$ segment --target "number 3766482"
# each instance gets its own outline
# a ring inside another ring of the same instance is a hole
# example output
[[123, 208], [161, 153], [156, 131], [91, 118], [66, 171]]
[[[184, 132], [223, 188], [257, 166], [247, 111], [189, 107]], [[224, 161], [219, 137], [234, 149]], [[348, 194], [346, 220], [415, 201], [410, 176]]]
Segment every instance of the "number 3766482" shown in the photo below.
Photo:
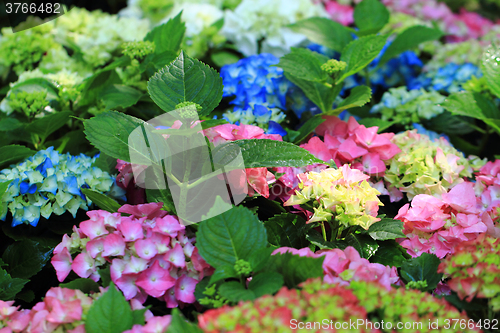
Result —
[[52, 14], [60, 14], [64, 13], [61, 10], [62, 8], [60, 3], [46, 3], [42, 3], [38, 4], [32, 3], [28, 4], [28, 3], [5, 3], [7, 14], [14, 13], [22, 13], [26, 14], [28, 13], [35, 14], [39, 13]]

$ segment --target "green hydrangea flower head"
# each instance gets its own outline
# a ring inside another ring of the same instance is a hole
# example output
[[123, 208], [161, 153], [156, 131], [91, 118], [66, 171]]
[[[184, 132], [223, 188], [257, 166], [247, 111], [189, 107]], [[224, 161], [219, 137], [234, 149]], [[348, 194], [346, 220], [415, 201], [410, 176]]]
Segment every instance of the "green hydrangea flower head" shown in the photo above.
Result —
[[123, 44], [123, 49], [122, 53], [127, 56], [133, 59], [141, 59], [150, 54], [154, 53], [155, 47], [154, 42], [148, 41], [134, 41], [132, 42], [127, 42]]
[[321, 69], [329, 75], [334, 76], [339, 73], [343, 71], [347, 67], [347, 63], [343, 61], [339, 61], [335, 59], [329, 59], [327, 62], [321, 65]]

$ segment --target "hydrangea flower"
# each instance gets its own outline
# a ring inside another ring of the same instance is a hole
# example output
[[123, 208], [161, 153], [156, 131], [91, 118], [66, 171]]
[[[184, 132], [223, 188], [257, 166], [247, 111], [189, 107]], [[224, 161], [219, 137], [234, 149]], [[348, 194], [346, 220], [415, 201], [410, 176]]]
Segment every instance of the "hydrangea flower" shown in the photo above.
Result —
[[478, 199], [478, 209], [483, 213], [482, 218], [483, 222], [487, 225], [489, 234], [498, 238], [500, 237], [500, 160], [496, 160], [488, 162], [475, 174], [476, 180], [474, 187], [475, 194]]
[[[178, 218], [162, 210], [162, 202], [137, 205], [123, 205], [116, 214], [100, 210], [86, 212], [90, 219], [80, 223], [79, 227], [75, 227], [71, 236], [64, 235], [61, 243], [55, 248], [52, 263], [57, 273], [58, 280], [62, 282], [71, 271], [83, 278], [91, 278], [96, 281], [100, 279], [99, 268], [110, 267], [111, 279], [122, 292], [127, 300], [135, 298], [143, 304], [148, 296], [164, 300], [169, 308], [177, 307], [181, 303], [195, 303], [194, 290], [196, 285], [203, 277], [211, 274], [213, 270], [200, 256], [194, 244], [196, 238], [187, 236], [184, 225], [180, 224]], [[131, 214], [125, 217], [119, 213]]]
[[[14, 306], [14, 301], [0, 301], [0, 331], [3, 333], [49, 333], [54, 332], [85, 333], [85, 320], [92, 305], [107, 289], [101, 288], [100, 293], [95, 293], [89, 296], [77, 289], [70, 289], [58, 287], [54, 287], [48, 290], [42, 301], [38, 303], [31, 309], [22, 309], [18, 306]], [[146, 322], [144, 326], [136, 325], [130, 330], [124, 332], [137, 333], [164, 332], [169, 326], [171, 319], [171, 315], [159, 316], [154, 316], [150, 310], [145, 310], [144, 317]], [[130, 302], [131, 310], [139, 310], [144, 308], [141, 304], [134, 300]]]
[[409, 254], [416, 257], [425, 252], [434, 254], [440, 258], [454, 252], [454, 248], [463, 242], [474, 239], [488, 231], [486, 224], [482, 221], [474, 192], [473, 184], [469, 182], [463, 182], [453, 187], [449, 192], [443, 194], [439, 197], [423, 194], [416, 195], [411, 202], [411, 209], [409, 203], [402, 207], [395, 218], [404, 222], [404, 232], [408, 239], [400, 240], [400, 245], [407, 249]]
[[490, 298], [489, 304], [495, 312], [500, 310], [500, 239], [489, 237], [481, 237], [475, 240], [461, 243], [455, 247], [455, 253], [445, 258], [439, 266], [438, 271], [450, 279], [446, 282], [450, 288], [457, 293], [461, 300], [465, 298], [468, 302], [475, 298]]
[[288, 133], [283, 129], [279, 123], [285, 120], [285, 115], [279, 108], [269, 108], [263, 105], [257, 104], [249, 105], [244, 109], [235, 106], [234, 111], [227, 111], [223, 114], [223, 118], [232, 124], [238, 124], [255, 125], [265, 129], [267, 134], [277, 134], [284, 136]]
[[391, 289], [391, 285], [399, 283], [399, 278], [397, 274], [396, 267], [391, 267], [376, 263], [370, 263], [367, 259], [361, 258], [357, 250], [348, 245], [344, 250], [338, 249], [321, 250], [314, 253], [308, 248], [298, 249], [283, 247], [276, 249], [272, 254], [274, 255], [279, 253], [283, 254], [288, 252], [297, 255], [313, 258], [324, 257], [323, 265], [324, 277], [323, 281], [326, 283], [342, 285], [349, 285], [350, 281], [376, 281], [389, 290]]
[[398, 146], [401, 152], [397, 154], [389, 161], [390, 166], [386, 171], [384, 177], [385, 181], [391, 186], [402, 192], [406, 193], [410, 200], [418, 194], [427, 194], [437, 196], [446, 192], [454, 186], [464, 181], [463, 177], [471, 177], [474, 170], [479, 168], [483, 163], [475, 156], [470, 156], [466, 159], [463, 154], [454, 148], [446, 139], [442, 137], [437, 140], [431, 141], [429, 137], [425, 135], [417, 133], [417, 129], [396, 134], [391, 141]]
[[383, 94], [382, 99], [379, 103], [373, 106], [370, 113], [380, 113], [383, 120], [395, 121], [403, 125], [410, 125], [412, 122], [417, 123], [424, 119], [430, 119], [435, 116], [444, 112], [444, 110], [439, 104], [445, 101], [445, 96], [435, 91], [428, 92], [422, 89], [408, 91], [406, 87], [400, 87], [396, 88], [391, 88]]
[[75, 217], [78, 209], [87, 210], [92, 201], [83, 195], [81, 188], [87, 188], [121, 198], [124, 192], [116, 186], [114, 177], [96, 167], [91, 167], [96, 158], [92, 158], [85, 155], [73, 156], [69, 154], [61, 154], [51, 147], [38, 153], [22, 162], [0, 171], [0, 182], [11, 181], [6, 193], [2, 197], [3, 210], [4, 214], [0, 217], [4, 222], [8, 210], [13, 215], [12, 227], [23, 223], [36, 226], [41, 216], [48, 220], [52, 213], [60, 215], [68, 211]]
[[319, 221], [328, 221], [333, 218], [340, 223], [344, 227], [348, 227], [354, 225], [358, 225], [366, 230], [374, 223], [381, 220], [377, 217], [378, 207], [383, 205], [377, 197], [380, 193], [379, 191], [369, 185], [366, 181], [369, 177], [358, 170], [350, 168], [346, 163], [341, 169], [335, 169], [331, 168], [323, 170], [318, 173], [313, 171], [303, 174], [298, 175], [301, 182], [295, 195], [293, 195], [283, 204], [286, 206], [293, 206], [308, 203], [312, 201], [317, 204], [313, 205], [314, 213], [307, 223]]
[[478, 77], [482, 76], [480, 69], [476, 66], [470, 63], [459, 65], [452, 63], [450, 63], [445, 66], [438, 69], [429, 71], [422, 74], [408, 83], [408, 87], [410, 90], [423, 88], [429, 90], [444, 91], [450, 93], [457, 92], [463, 89], [462, 85], [472, 78], [473, 76]]
[[[294, 329], [294, 323], [299, 324], [307, 330], [315, 331], [319, 328], [313, 326], [315, 322], [323, 323], [324, 318], [328, 318], [328, 331], [347, 331], [335, 327], [336, 323], [348, 323], [363, 319], [363, 325], [355, 326], [353, 331], [360, 332], [374, 332], [377, 325], [367, 318], [375, 318], [379, 326], [381, 322], [388, 323], [409, 322], [421, 325], [423, 331], [427, 331], [429, 323], [438, 320], [438, 328], [434, 332], [447, 332], [444, 319], [453, 318], [467, 322], [468, 318], [449, 303], [443, 299], [439, 299], [427, 293], [414, 290], [397, 289], [393, 288], [389, 290], [375, 282], [353, 281], [347, 286], [323, 283], [318, 279], [306, 281], [300, 285], [301, 289], [290, 289], [283, 287], [275, 296], [265, 295], [252, 302], [242, 302], [233, 308], [227, 305], [218, 309], [211, 309], [198, 316], [199, 325], [203, 331], [208, 333], [229, 332], [273, 332], [284, 333]], [[477, 332], [479, 329], [464, 329], [463, 332]]]
[[302, 19], [319, 16], [324, 17], [328, 16], [322, 5], [313, 2], [309, 0], [276, 0], [272, 1], [260, 0], [242, 0], [240, 4], [232, 11], [227, 9], [224, 14], [224, 25], [220, 33], [229, 41], [233, 42], [238, 50], [246, 56], [262, 53], [270, 53], [278, 57], [280, 57], [289, 52], [291, 47], [296, 46], [305, 41], [306, 39], [303, 35], [293, 32], [289, 29], [286, 26]]

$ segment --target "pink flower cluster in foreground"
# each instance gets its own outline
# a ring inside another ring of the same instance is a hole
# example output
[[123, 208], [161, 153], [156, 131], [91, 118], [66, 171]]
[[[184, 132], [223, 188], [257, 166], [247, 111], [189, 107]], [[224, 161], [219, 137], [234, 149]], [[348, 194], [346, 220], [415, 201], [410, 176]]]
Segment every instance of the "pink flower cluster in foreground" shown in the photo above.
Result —
[[348, 246], [343, 250], [339, 249], [321, 250], [314, 253], [308, 248], [298, 249], [287, 247], [282, 247], [275, 250], [272, 255], [280, 253], [283, 254], [289, 252], [293, 254], [307, 257], [316, 258], [324, 256], [325, 258], [323, 262], [324, 282], [333, 284], [348, 285], [350, 281], [376, 281], [390, 291], [392, 284], [396, 284], [400, 281], [395, 267], [391, 267], [376, 263], [371, 263], [366, 259], [361, 257], [355, 248]]
[[[98, 268], [106, 265], [110, 267], [111, 279], [122, 292], [127, 300], [135, 298], [143, 303], [148, 295], [165, 301], [170, 308], [176, 307], [180, 304], [195, 302], [194, 291], [196, 285], [203, 277], [211, 274], [213, 270], [201, 257], [194, 245], [195, 239], [187, 236], [183, 225], [179, 223], [178, 218], [162, 210], [162, 203], [150, 203], [135, 206], [125, 205], [120, 208], [118, 213], [111, 213], [100, 210], [86, 212], [90, 220], [81, 222], [79, 228], [75, 226], [72, 236], [64, 235], [61, 243], [55, 248], [52, 263], [56, 270], [58, 279], [62, 282], [72, 270], [82, 278], [91, 278], [97, 282], [100, 278]], [[124, 217], [119, 213], [131, 214]], [[72, 254], [79, 253], [73, 258]]]
[[378, 128], [376, 126], [368, 128], [358, 123], [354, 117], [350, 117], [347, 123], [334, 116], [322, 116], [326, 120], [316, 128], [316, 134], [323, 137], [323, 141], [317, 136], [313, 137], [306, 143], [300, 146], [309, 151], [318, 158], [327, 162], [333, 159], [338, 166], [350, 163], [353, 168], [358, 169], [370, 175], [382, 176], [386, 169], [385, 161], [390, 159], [397, 154], [400, 150], [397, 145], [391, 142], [394, 133], [387, 133], [377, 134]]
[[[12, 333], [16, 332], [29, 333], [49, 333], [54, 332], [85, 333], [85, 327], [84, 320], [92, 304], [106, 289], [101, 289], [101, 293], [88, 296], [79, 290], [68, 289], [66, 288], [55, 287], [49, 289], [42, 301], [36, 304], [31, 310], [27, 309], [22, 309], [18, 306], [14, 306], [14, 301], [0, 301], [0, 333]], [[169, 325], [171, 320], [171, 316], [156, 317], [147, 309], [145, 315], [146, 324], [144, 326], [138, 325], [134, 325], [133, 329], [124, 332], [131, 333], [160, 333], [165, 332]], [[137, 310], [145, 308], [136, 300], [131, 300], [131, 306], [132, 310]]]
[[[391, 11], [399, 12], [419, 18], [424, 21], [429, 21], [433, 20], [439, 23], [448, 35], [448, 42], [457, 42], [469, 39], [476, 39], [483, 36], [492, 29], [494, 23], [478, 14], [474, 12], [470, 12], [462, 8], [458, 14], [453, 13], [445, 3], [434, 0], [381, 0]], [[353, 12], [354, 14], [354, 7], [340, 3], [334, 0], [324, 0], [326, 10], [332, 19], [346, 26], [354, 23]], [[361, 0], [354, 0], [353, 3], [359, 3]]]
[[401, 246], [407, 249], [409, 254], [416, 257], [424, 252], [433, 254], [443, 259], [446, 255], [454, 252], [454, 247], [463, 242], [476, 239], [481, 234], [486, 233], [488, 229], [478, 209], [473, 183], [464, 182], [455, 186], [447, 193], [442, 194], [440, 198], [425, 194], [420, 194], [414, 197], [411, 204], [407, 204], [402, 207], [395, 218], [404, 222], [403, 232], [407, 235], [406, 239], [400, 241]]

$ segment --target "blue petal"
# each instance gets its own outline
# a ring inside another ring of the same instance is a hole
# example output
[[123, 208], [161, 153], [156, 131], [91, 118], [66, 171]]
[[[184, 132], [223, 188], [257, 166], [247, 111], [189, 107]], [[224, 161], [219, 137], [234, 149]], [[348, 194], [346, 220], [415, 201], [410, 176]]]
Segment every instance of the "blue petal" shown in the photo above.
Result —
[[284, 136], [287, 134], [286, 130], [283, 129], [283, 127], [281, 127], [281, 125], [273, 121], [269, 121], [269, 126], [267, 132], [267, 134], [280, 134], [278, 135]]

